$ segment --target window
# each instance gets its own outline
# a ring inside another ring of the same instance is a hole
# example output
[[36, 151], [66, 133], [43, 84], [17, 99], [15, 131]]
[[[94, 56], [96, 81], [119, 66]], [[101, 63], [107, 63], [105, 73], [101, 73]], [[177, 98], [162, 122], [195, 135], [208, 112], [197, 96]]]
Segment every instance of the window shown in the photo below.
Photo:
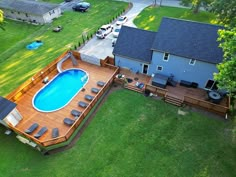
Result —
[[169, 59], [169, 53], [164, 53], [163, 59], [164, 61], [168, 61]]
[[161, 66], [157, 66], [157, 71], [162, 71], [163, 69], [163, 67]]
[[195, 65], [196, 61], [195, 59], [191, 59], [189, 63], [191, 65]]

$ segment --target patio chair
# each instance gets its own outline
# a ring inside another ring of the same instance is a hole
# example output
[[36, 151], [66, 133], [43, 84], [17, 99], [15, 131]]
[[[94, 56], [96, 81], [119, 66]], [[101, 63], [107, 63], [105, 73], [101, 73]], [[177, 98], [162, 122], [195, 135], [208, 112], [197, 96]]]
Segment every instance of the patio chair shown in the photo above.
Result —
[[52, 138], [55, 138], [59, 136], [59, 129], [57, 128], [53, 128], [52, 133]]
[[66, 118], [63, 120], [64, 124], [65, 124], [69, 126], [73, 125], [75, 121], [76, 120], [73, 120], [69, 118]]
[[37, 129], [38, 125], [39, 127], [38, 123], [33, 123], [35, 124], [32, 124], [29, 128], [25, 130], [25, 133], [30, 134]]
[[105, 84], [106, 83], [102, 81], [98, 81], [97, 84], [98, 86], [103, 87]]
[[78, 105], [83, 108], [86, 108], [88, 105], [89, 104], [82, 101], [79, 101]]
[[45, 133], [46, 133], [47, 129], [48, 131], [47, 127], [43, 127], [38, 131], [39, 132], [35, 134], [34, 137], [38, 139]]
[[87, 95], [89, 94], [85, 95], [85, 99], [89, 101], [92, 101], [94, 97], [95, 96]]
[[92, 92], [97, 94], [100, 90], [101, 89], [95, 88], [91, 88], [91, 92]]
[[81, 114], [81, 112], [73, 109], [71, 112], [71, 116], [72, 114], [75, 118], [76, 120]]

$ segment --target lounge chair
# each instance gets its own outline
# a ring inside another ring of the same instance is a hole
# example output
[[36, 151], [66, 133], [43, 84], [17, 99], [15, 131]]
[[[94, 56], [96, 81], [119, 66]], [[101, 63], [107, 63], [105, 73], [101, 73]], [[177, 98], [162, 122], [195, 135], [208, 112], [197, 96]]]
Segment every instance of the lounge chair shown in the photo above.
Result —
[[52, 133], [52, 138], [55, 138], [59, 136], [59, 129], [57, 128], [53, 128]]
[[73, 125], [74, 123], [76, 121], [69, 118], [65, 118], [63, 122], [65, 122], [63, 123], [69, 126]]
[[91, 91], [92, 92], [97, 94], [100, 90], [101, 89], [96, 88], [92, 88]]
[[81, 112], [76, 110], [72, 110], [71, 113], [76, 119], [81, 115]]
[[39, 127], [38, 123], [33, 123], [35, 124], [32, 124], [29, 128], [25, 130], [25, 133], [30, 134], [37, 129], [38, 125]]
[[87, 95], [89, 94], [85, 95], [85, 99], [89, 101], [92, 101], [94, 97], [95, 96]]
[[98, 86], [103, 87], [105, 84], [106, 83], [102, 81], [98, 81], [97, 84]]
[[82, 101], [79, 101], [78, 105], [83, 108], [86, 108], [88, 105], [89, 104]]
[[34, 137], [38, 139], [48, 130], [47, 127], [43, 127], [38, 131], [39, 132], [35, 134]]

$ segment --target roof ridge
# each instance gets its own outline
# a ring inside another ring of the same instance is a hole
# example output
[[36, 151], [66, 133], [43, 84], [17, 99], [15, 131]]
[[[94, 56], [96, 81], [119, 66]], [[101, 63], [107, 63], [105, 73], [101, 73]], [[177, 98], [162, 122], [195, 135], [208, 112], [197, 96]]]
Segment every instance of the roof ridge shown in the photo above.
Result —
[[182, 19], [171, 17], [162, 17], [165, 19], [175, 20], [188, 22], [201, 24], [206, 25], [214, 26], [223, 27], [223, 26], [218, 24], [214, 24], [203, 22], [196, 21], [187, 19]]

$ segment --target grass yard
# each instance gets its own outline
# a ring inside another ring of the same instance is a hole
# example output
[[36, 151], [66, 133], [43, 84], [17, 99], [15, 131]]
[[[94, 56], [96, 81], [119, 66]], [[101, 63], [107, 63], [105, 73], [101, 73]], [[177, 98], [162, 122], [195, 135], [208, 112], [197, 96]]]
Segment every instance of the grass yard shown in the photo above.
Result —
[[235, 135], [230, 121], [226, 122], [225, 121], [207, 117], [201, 114], [193, 112], [188, 112], [185, 116], [177, 114], [178, 108], [160, 101], [126, 90], [119, 90], [112, 93], [107, 99], [101, 107], [90, 124], [86, 129], [79, 140], [72, 149], [56, 154], [47, 156], [43, 156], [38, 152], [28, 146], [21, 143], [12, 135], [8, 136], [4, 135], [4, 128], [0, 125], [0, 140], [1, 138], [0, 151], [1, 161], [0, 166], [1, 176], [8, 177], [17, 175], [17, 177], [38, 176], [62, 177], [66, 176], [77, 177], [153, 177], [161, 177], [166, 176], [177, 177], [206, 177], [211, 176], [228, 177], [232, 177], [236, 174], [235, 163], [236, 165], [235, 150]]
[[208, 23], [213, 23], [215, 19], [215, 18], [214, 14], [208, 12], [202, 11], [197, 14], [193, 14], [191, 10], [191, 9], [182, 8], [170, 7], [164, 7], [166, 6], [160, 7], [155, 7], [151, 6], [151, 7], [146, 8], [135, 18], [134, 23], [139, 28], [151, 31], [157, 31], [157, 30], [159, 27], [162, 17], [169, 17], [183, 19], [201, 22]]
[[[82, 33], [86, 33], [90, 36], [95, 33], [100, 26], [104, 24], [109, 23], [114, 16], [120, 14], [128, 5], [128, 3], [108, 0], [104, 0], [98, 1], [94, 0], [90, 0], [92, 7], [88, 12], [82, 13], [70, 11], [66, 11], [60, 18], [56, 19], [53, 23], [42, 26], [35, 26], [12, 21], [8, 21], [6, 28], [6, 31], [0, 31], [0, 38], [5, 40], [3, 47], [1, 43], [0, 54], [1, 54], [0, 63], [0, 72], [1, 70], [0, 79], [0, 95], [5, 96], [48, 64], [68, 49], [78, 46], [78, 43], [82, 43]], [[43, 41], [44, 45], [39, 48], [39, 49], [31, 51], [26, 49], [26, 45], [38, 39]], [[59, 33], [53, 33], [52, 30], [57, 25], [61, 25], [65, 28]]]

